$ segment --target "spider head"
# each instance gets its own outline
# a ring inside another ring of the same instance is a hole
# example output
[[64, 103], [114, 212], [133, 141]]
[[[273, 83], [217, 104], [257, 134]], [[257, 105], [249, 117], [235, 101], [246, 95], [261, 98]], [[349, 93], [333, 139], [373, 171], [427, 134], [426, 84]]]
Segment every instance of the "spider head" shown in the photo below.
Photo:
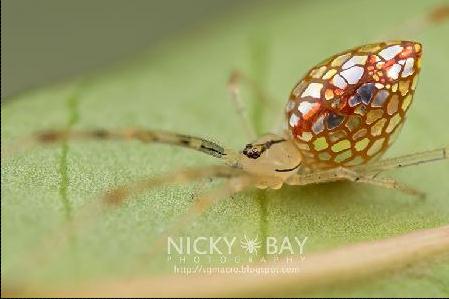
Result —
[[240, 163], [245, 171], [258, 176], [267, 177], [275, 177], [285, 179], [295, 173], [296, 173], [302, 162], [302, 157], [296, 146], [291, 141], [279, 136], [272, 134], [268, 134], [259, 138], [255, 141], [246, 145], [241, 152]]

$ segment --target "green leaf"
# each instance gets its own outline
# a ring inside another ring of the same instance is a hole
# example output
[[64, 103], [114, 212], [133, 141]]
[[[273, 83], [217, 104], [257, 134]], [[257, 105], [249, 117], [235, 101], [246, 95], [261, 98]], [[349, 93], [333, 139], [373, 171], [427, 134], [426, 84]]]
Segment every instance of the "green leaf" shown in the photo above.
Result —
[[[294, 2], [277, 6], [261, 6], [211, 24], [206, 28], [169, 41], [125, 64], [85, 78], [25, 93], [2, 105], [2, 148], [38, 130], [47, 129], [115, 128], [136, 127], [168, 130], [205, 137], [238, 149], [247, 142], [226, 92], [225, 84], [232, 69], [241, 69], [263, 84], [272, 96], [276, 110], [257, 107], [251, 111], [259, 131], [266, 131], [277, 127], [275, 122], [282, 119], [283, 106], [292, 87], [311, 66], [336, 52], [372, 41], [400, 25], [421, 17], [438, 1], [379, 1]], [[1, 238], [2, 278], [20, 286], [29, 280], [44, 285], [77, 285], [87, 281], [123, 278], [132, 275], [171, 273], [173, 264], [167, 263], [165, 251], [152, 259], [142, 258], [165, 228], [176, 221], [193, 202], [192, 195], [216, 185], [219, 181], [156, 189], [138, 196], [122, 207], [111, 212], [97, 215], [82, 228], [66, 229], [83, 207], [98, 199], [102, 192], [117, 185], [183, 168], [218, 163], [213, 159], [194, 152], [164, 145], [147, 145], [136, 142], [69, 142], [53, 147], [37, 147], [2, 160]], [[309, 236], [304, 255], [359, 241], [380, 239], [422, 228], [437, 227], [449, 223], [449, 173], [446, 161], [393, 172], [393, 176], [428, 193], [427, 201], [418, 201], [400, 193], [367, 186], [343, 183], [301, 187], [285, 187], [281, 190], [249, 191], [221, 201], [177, 234], [181, 236], [277, 236]], [[448, 24], [440, 24], [404, 37], [421, 41], [424, 47], [423, 67], [416, 95], [404, 129], [387, 156], [399, 155], [448, 145], [449, 137], [446, 120], [449, 106], [447, 88], [449, 61]], [[449, 262], [448, 258], [395, 274], [373, 278], [362, 282], [313, 291], [310, 295], [359, 296], [449, 296]], [[54, 242], [58, 232], [66, 234], [70, 242]], [[255, 103], [246, 89], [243, 94], [249, 103]], [[245, 256], [244, 250], [236, 253]]]

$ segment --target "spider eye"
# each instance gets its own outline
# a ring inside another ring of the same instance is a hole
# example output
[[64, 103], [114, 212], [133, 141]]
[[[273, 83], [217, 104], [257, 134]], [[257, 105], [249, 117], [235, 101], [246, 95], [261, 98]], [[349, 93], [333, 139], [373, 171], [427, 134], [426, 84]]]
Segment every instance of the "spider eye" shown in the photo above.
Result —
[[258, 148], [251, 144], [247, 144], [242, 152], [245, 156], [252, 159], [256, 159], [260, 157], [261, 153], [261, 152]]

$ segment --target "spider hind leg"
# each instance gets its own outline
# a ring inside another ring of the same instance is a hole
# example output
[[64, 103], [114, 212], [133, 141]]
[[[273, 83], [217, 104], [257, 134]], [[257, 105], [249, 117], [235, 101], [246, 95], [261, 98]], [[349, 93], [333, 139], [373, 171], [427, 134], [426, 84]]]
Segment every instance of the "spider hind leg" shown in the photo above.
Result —
[[292, 185], [303, 185], [325, 183], [345, 180], [357, 183], [362, 183], [400, 191], [407, 194], [422, 198], [426, 195], [422, 192], [390, 178], [378, 178], [366, 175], [362, 173], [358, 173], [350, 169], [339, 167], [334, 169], [318, 171], [306, 174], [300, 174], [290, 177], [285, 184]]
[[346, 180], [359, 183], [363, 183], [400, 191], [404, 193], [422, 198], [426, 196], [424, 193], [416, 189], [391, 178], [378, 178], [377, 175], [384, 171], [411, 166], [448, 159], [448, 147], [426, 151], [378, 161], [364, 165], [355, 166], [347, 168], [342, 167], [326, 170], [320, 170], [308, 173], [295, 175], [288, 179], [286, 183], [292, 185], [303, 185]]
[[433, 162], [448, 159], [449, 147], [446, 147], [437, 149], [425, 151], [411, 154], [382, 160], [371, 163], [364, 165], [354, 166], [349, 168], [357, 172], [367, 174], [365, 175], [375, 176], [381, 172], [389, 170]]

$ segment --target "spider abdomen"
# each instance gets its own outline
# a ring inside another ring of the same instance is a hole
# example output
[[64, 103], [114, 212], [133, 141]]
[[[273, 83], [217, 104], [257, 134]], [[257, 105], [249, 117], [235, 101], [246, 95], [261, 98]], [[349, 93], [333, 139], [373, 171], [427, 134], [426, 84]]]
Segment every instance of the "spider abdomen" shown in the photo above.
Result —
[[422, 48], [419, 43], [408, 41], [394, 41], [361, 46], [335, 55], [311, 69], [292, 91], [286, 109], [288, 127], [292, 137], [303, 154], [306, 163], [315, 168], [323, 168], [341, 166], [359, 165], [381, 156], [394, 140], [405, 119], [406, 113], [411, 103], [419, 72]]

